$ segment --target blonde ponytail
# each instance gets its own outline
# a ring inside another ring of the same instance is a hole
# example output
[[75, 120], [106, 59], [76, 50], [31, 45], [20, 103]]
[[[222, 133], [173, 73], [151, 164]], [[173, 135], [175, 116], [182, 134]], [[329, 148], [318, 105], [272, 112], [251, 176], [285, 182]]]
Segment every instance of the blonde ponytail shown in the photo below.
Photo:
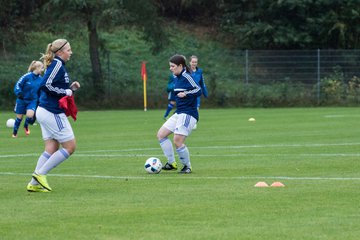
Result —
[[66, 39], [58, 39], [48, 44], [44, 55], [43, 53], [41, 59], [43, 60], [45, 68], [47, 68], [51, 63], [54, 59], [57, 52], [63, 48], [68, 42]]

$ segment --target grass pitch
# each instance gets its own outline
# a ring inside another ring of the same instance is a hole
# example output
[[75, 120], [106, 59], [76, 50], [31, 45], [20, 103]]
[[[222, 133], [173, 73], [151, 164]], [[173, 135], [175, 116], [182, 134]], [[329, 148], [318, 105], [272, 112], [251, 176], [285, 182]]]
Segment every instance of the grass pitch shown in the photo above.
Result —
[[[162, 123], [163, 110], [135, 111], [113, 111], [79, 112], [78, 119], [75, 123], [70, 118], [77, 140], [77, 149], [73, 156], [51, 172], [47, 178], [54, 191], [50, 193], [27, 193], [26, 187], [39, 155], [44, 149], [39, 125], [31, 127], [31, 135], [27, 137], [21, 130], [17, 139], [11, 139], [11, 130], [5, 127], [6, 120], [15, 114], [8, 112], [2, 113], [0, 119], [0, 239], [196, 239], [293, 239], [358, 239], [360, 234], [360, 220], [359, 202], [360, 190], [359, 135], [360, 111], [356, 108], [296, 108], [286, 109], [201, 109], [199, 126], [186, 141], [191, 154], [193, 173], [189, 175], [180, 175], [175, 172], [162, 172], [157, 175], [148, 175], [142, 167], [148, 157], [155, 156], [166, 162], [155, 136]], [[258, 181], [272, 182], [281, 181], [286, 187], [254, 188]], [[248, 122], [249, 117], [255, 117], [255, 122]]]

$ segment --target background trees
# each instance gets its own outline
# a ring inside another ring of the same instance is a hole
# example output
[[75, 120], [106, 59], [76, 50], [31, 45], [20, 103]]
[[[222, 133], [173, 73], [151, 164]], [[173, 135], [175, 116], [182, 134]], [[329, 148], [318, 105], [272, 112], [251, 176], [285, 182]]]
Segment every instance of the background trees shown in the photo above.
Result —
[[[124, 101], [118, 96], [111, 99], [108, 97], [116, 83], [116, 89], [126, 89], [129, 94], [135, 95], [139, 92], [135, 83], [139, 62], [149, 59], [149, 72], [159, 80], [168, 69], [157, 70], [159, 62], [164, 66], [169, 55], [179, 52], [186, 54], [202, 53], [201, 58], [206, 58], [207, 68], [215, 69], [221, 67], [221, 72], [214, 71], [209, 79], [214, 91], [222, 86], [218, 79], [230, 68], [238, 68], [236, 50], [247, 49], [251, 50], [318, 49], [359, 49], [359, 41], [360, 25], [358, 0], [331, 1], [325, 0], [296, 0], [292, 1], [274, 0], [255, 1], [251, 0], [176, 0], [172, 1], [160, 0], [34, 0], [25, 1], [19, 0], [9, 1], [0, 0], [0, 45], [1, 49], [0, 60], [0, 93], [3, 99], [11, 99], [13, 96], [9, 79], [13, 80], [44, 47], [49, 41], [59, 37], [67, 37], [75, 50], [74, 58], [78, 59], [70, 64], [74, 79], [81, 80], [87, 95], [80, 98], [87, 103], [96, 98], [96, 104], [109, 99], [113, 102]], [[221, 64], [219, 59], [229, 58], [232, 66]], [[158, 88], [162, 83], [157, 83], [153, 88]], [[234, 76], [228, 78], [234, 80]]]
[[348, 49], [359, 48], [360, 27], [357, 23], [360, 19], [360, 7], [359, 2], [355, 0], [337, 1], [320, 0], [274, 1], [269, 0], [257, 1], [246, 0], [242, 1], [227, 1], [222, 6], [222, 14], [220, 18], [220, 22], [221, 29], [233, 35], [237, 46], [241, 48], [258, 49], [303, 49], [330, 48], [335, 49], [344, 48]]
[[90, 0], [49, 0], [44, 6], [45, 12], [49, 15], [54, 14], [53, 23], [59, 22], [71, 25], [71, 21], [81, 23], [87, 26], [89, 51], [92, 71], [92, 76], [93, 88], [97, 90], [93, 92], [93, 97], [101, 100], [105, 93], [105, 88], [100, 56], [100, 50], [107, 51], [104, 47], [103, 41], [99, 35], [99, 29], [106, 31], [117, 25], [125, 25], [132, 24], [142, 28], [145, 34], [146, 39], [153, 43], [155, 50], [159, 50], [162, 44], [166, 39], [163, 35], [154, 6], [149, 1], [143, 0], [134, 1], [128, 0], [119, 1], [113, 0], [100, 1]]
[[91, 0], [36, 0], [27, 1], [15, 0], [11, 1], [1, 0], [0, 21], [1, 32], [0, 37], [3, 54], [12, 43], [16, 43], [22, 40], [25, 33], [33, 28], [45, 27], [49, 31], [53, 30], [54, 24], [57, 31], [63, 25], [79, 26], [79, 22], [86, 25], [89, 32], [90, 50], [95, 76], [102, 72], [97, 68], [95, 45], [101, 45], [97, 30], [108, 30], [115, 26], [124, 25], [135, 25], [143, 28], [147, 41], [152, 42], [154, 52], [158, 51], [166, 42], [166, 35], [161, 30], [161, 21], [168, 19], [198, 24], [216, 29], [220, 35], [227, 34], [227, 38], [231, 37], [233, 46], [242, 49], [286, 49], [341, 48], [351, 49], [360, 47], [360, 27], [358, 23], [360, 19], [360, 6], [357, 0], [331, 1], [325, 0], [313, 0], [279, 1], [267, 0], [258, 1], [246, 0], [241, 1], [231, 0], [176, 0], [172, 1], [160, 0], [124, 0], [120, 1], [112, 0], [99, 1]]

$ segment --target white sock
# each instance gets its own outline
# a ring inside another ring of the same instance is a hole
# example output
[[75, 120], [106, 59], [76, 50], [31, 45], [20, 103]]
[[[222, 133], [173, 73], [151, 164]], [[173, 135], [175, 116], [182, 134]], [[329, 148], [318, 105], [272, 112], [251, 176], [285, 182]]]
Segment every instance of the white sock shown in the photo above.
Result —
[[190, 157], [189, 151], [187, 147], [185, 146], [187, 145], [183, 145], [183, 146], [177, 149], [176, 150], [179, 156], [179, 158], [183, 165], [188, 167], [191, 168]]
[[167, 160], [170, 164], [176, 161], [175, 160], [174, 152], [172, 143], [168, 138], [164, 138], [159, 141], [159, 142], [164, 154], [167, 159]]
[[[46, 162], [50, 157], [50, 154], [45, 151], [40, 155], [40, 156], [37, 162], [36, 169], [35, 167], [35, 172], [37, 172]], [[30, 182], [33, 185], [37, 185], [39, 184], [33, 177]]]
[[70, 156], [70, 155], [66, 149], [62, 148], [60, 149], [51, 155], [51, 156], [45, 164], [38, 170], [37, 171], [38, 174], [45, 175], [51, 170], [56, 167]]

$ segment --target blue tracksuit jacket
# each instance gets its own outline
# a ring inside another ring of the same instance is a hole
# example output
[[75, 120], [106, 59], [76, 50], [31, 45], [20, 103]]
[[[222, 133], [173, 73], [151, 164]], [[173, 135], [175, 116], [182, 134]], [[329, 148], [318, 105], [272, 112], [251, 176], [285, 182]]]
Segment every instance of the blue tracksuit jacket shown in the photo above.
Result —
[[203, 95], [206, 97], [208, 97], [208, 92], [206, 87], [204, 78], [203, 77], [203, 72], [201, 68], [196, 68], [196, 71], [192, 72], [193, 79], [195, 80], [197, 84], [201, 87]]
[[40, 75], [37, 75], [32, 72], [27, 72], [29, 73], [24, 74], [17, 82], [14, 87], [14, 92], [17, 97], [21, 97], [23, 100], [30, 101], [37, 100], [38, 98], [38, 90], [40, 86], [42, 79]]

